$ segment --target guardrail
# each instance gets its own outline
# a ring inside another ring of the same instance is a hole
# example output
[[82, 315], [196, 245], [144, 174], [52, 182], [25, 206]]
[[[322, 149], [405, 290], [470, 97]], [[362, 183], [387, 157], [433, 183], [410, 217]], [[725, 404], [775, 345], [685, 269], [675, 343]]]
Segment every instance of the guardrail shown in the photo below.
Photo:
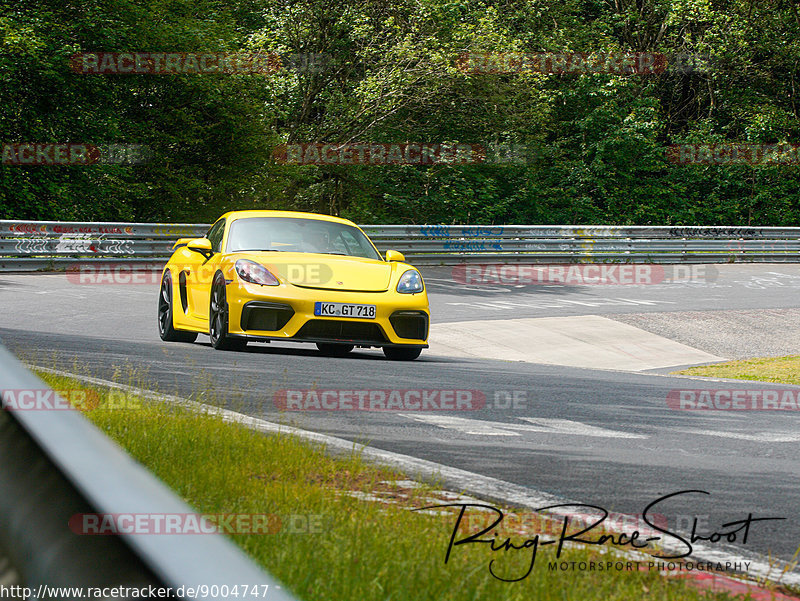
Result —
[[[28, 391], [41, 392], [52, 390], [0, 345], [0, 458], [0, 582], [7, 592], [13, 586], [28, 587], [34, 593], [13, 595], [19, 598], [80, 599], [81, 593], [56, 592], [43, 587], [83, 587], [83, 597], [88, 597], [86, 587], [111, 589], [115, 587], [172, 588], [173, 596], [183, 587], [205, 587], [208, 594], [180, 595], [176, 598], [230, 599], [233, 586], [258, 591], [257, 597], [278, 601], [290, 601], [295, 599], [222, 535], [172, 534], [120, 534], [97, 536], [76, 534], [69, 526], [71, 518], [81, 513], [137, 515], [187, 515], [195, 512], [76, 411], [23, 410], [8, 404], [12, 394]], [[109, 591], [102, 598], [129, 598]]]
[[[487, 226], [401, 225], [370, 225], [363, 228], [382, 252], [392, 248], [404, 253], [410, 262], [420, 264], [452, 264], [464, 262], [491, 262], [676, 263], [753, 262], [800, 262], [800, 228], [756, 227], [606, 226], [508, 225]], [[25, 271], [62, 269], [73, 263], [94, 260], [152, 264], [154, 268], [163, 266], [171, 252], [171, 244], [179, 237], [203, 236], [209, 225], [128, 223], [22, 221], [0, 220], [0, 271]]]

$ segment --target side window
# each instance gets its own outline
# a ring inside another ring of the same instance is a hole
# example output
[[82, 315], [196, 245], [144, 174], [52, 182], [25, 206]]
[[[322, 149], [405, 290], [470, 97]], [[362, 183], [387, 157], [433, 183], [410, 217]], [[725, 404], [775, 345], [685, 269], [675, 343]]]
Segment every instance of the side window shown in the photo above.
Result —
[[220, 252], [224, 232], [225, 220], [221, 219], [212, 226], [207, 233], [206, 236], [210, 241], [214, 252]]

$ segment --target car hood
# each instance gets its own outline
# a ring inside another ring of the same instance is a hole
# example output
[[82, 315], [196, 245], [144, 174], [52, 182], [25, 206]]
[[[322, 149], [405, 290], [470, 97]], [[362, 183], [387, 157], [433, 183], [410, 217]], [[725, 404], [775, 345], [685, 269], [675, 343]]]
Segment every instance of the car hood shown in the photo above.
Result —
[[266, 267], [282, 281], [301, 287], [317, 289], [367, 292], [379, 292], [388, 290], [392, 273], [392, 264], [378, 260], [355, 257], [325, 254], [279, 252], [248, 252], [235, 254], [232, 258], [238, 259], [243, 258], [252, 260]]

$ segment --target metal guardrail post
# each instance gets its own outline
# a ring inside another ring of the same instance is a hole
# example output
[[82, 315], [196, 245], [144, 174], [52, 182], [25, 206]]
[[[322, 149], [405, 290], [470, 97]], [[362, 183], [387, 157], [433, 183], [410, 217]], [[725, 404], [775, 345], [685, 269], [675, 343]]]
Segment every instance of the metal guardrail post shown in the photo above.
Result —
[[[68, 524], [71, 517], [80, 513], [123, 514], [188, 514], [196, 512], [76, 411], [42, 410], [8, 410], [9, 391], [43, 391], [49, 388], [0, 345], [0, 393], [3, 409], [0, 414], [0, 570], [6, 557], [6, 576], [12, 583], [37, 589], [40, 585], [67, 587], [158, 586], [162, 587], [235, 586], [256, 586], [272, 601], [288, 601], [295, 599], [223, 535], [171, 534], [121, 534], [106, 536], [89, 536], [73, 533]], [[230, 598], [220, 593], [201, 597], [208, 600]]]

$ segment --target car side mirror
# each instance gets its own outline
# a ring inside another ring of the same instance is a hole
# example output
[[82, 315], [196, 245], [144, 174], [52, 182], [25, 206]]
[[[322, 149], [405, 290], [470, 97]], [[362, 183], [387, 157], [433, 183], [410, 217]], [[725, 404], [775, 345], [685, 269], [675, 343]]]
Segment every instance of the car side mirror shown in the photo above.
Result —
[[386, 250], [386, 261], [389, 262], [393, 261], [404, 262], [406, 257], [398, 251], [394, 250]]
[[187, 244], [187, 248], [191, 251], [197, 252], [203, 255], [203, 256], [208, 257], [213, 254], [211, 242], [206, 238], [197, 238], [189, 240]]
[[193, 238], [179, 238], [173, 245], [171, 250], [175, 250], [181, 247], [185, 247], [191, 241], [195, 239]]

